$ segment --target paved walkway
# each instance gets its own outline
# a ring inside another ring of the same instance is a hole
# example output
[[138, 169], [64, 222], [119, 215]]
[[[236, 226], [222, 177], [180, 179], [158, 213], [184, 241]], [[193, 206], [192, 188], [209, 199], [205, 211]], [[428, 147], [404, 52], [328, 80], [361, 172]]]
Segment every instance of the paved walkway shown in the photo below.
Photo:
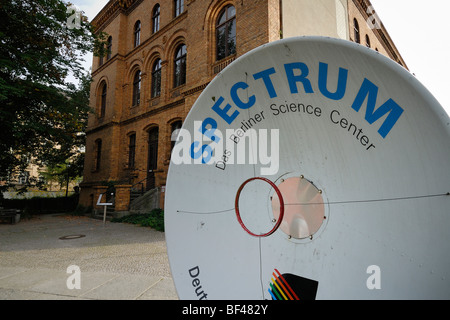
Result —
[[[105, 222], [85, 217], [75, 217], [64, 215], [43, 215], [27, 220], [21, 220], [17, 225], [0, 224], [0, 300], [76, 299], [127, 300], [171, 300], [178, 299], [170, 272], [165, 242], [164, 233], [151, 229], [128, 224]], [[73, 265], [78, 267], [79, 272], [73, 269], [68, 272], [68, 268]], [[78, 283], [80, 288], [73, 288]]]

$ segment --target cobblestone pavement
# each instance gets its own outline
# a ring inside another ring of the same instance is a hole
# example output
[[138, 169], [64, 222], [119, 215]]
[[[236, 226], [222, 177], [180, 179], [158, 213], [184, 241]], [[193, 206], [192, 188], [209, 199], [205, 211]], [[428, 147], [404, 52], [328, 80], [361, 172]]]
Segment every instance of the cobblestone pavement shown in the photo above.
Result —
[[[166, 249], [164, 232], [129, 224], [105, 222], [89, 218], [55, 214], [38, 216], [28, 220], [23, 218], [17, 225], [0, 224], [0, 300], [33, 299], [92, 299], [145, 300], [178, 299], [171, 276]], [[72, 265], [79, 266], [79, 273], [67, 268]], [[74, 286], [77, 281], [80, 285], [79, 289]]]

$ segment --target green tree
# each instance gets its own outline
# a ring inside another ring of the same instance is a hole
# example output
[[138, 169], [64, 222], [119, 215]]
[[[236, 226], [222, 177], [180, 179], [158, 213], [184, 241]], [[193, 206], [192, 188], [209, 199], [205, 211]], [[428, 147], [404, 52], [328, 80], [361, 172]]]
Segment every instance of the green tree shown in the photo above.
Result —
[[84, 159], [85, 131], [87, 125], [88, 115], [90, 111], [89, 102], [89, 98], [91, 77], [87, 74], [82, 76], [78, 87], [72, 84], [68, 84], [66, 92], [67, 106], [70, 110], [70, 114], [60, 114], [56, 115], [64, 125], [58, 128], [61, 134], [57, 141], [50, 140], [46, 140], [43, 149], [45, 153], [41, 154], [39, 159], [44, 166], [67, 166], [70, 170], [70, 177], [74, 178], [82, 175]]
[[60, 187], [66, 187], [66, 195], [68, 190], [68, 186], [70, 182], [81, 177], [83, 173], [84, 161], [85, 131], [90, 110], [89, 105], [89, 98], [91, 77], [87, 74], [80, 79], [80, 85], [76, 88], [73, 84], [69, 84], [67, 94], [69, 98], [67, 102], [72, 110], [72, 114], [65, 121], [64, 133], [60, 138], [56, 146], [53, 141], [46, 141], [48, 147], [43, 148], [48, 151], [38, 158], [40, 166], [45, 168], [45, 171], [41, 172], [46, 181], [53, 181], [59, 183]]
[[[27, 159], [31, 157], [49, 165], [64, 164], [68, 158], [74, 163], [79, 163], [75, 156], [84, 142], [83, 132], [87, 120], [90, 80], [82, 66], [82, 56], [92, 50], [96, 55], [104, 53], [104, 34], [96, 36], [93, 27], [83, 15], [79, 16], [72, 10], [67, 10], [70, 4], [60, 0], [0, 0], [0, 176], [5, 176], [15, 170], [25, 169]], [[80, 81], [80, 87], [70, 84], [67, 79], [70, 73]]]

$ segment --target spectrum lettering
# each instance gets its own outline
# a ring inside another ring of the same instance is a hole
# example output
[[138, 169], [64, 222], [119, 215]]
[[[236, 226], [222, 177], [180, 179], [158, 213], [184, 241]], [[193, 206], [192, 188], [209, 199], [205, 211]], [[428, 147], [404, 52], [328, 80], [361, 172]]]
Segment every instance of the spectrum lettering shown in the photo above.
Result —
[[[273, 78], [278, 72], [275, 67], [270, 67], [256, 73], [251, 76], [247, 82], [238, 81], [231, 86], [229, 94], [231, 100], [227, 101], [221, 96], [214, 100], [210, 107], [218, 117], [208, 117], [203, 120], [199, 130], [212, 144], [220, 142], [220, 136], [215, 134], [218, 127], [218, 122], [225, 122], [228, 126], [234, 123], [242, 111], [252, 108], [257, 103], [257, 97], [252, 92], [252, 86], [262, 85], [270, 100], [278, 97], [277, 87], [274, 83]], [[349, 71], [339, 66], [338, 71], [337, 83], [328, 83], [329, 65], [323, 62], [318, 62], [318, 78], [313, 80], [310, 74], [310, 66], [303, 62], [292, 62], [283, 65], [281, 78], [291, 94], [304, 95], [315, 93], [313, 88], [312, 81], [317, 81], [318, 92], [326, 98], [333, 101], [338, 101], [350, 94], [347, 90]], [[379, 87], [368, 79], [364, 77], [358, 90], [353, 99], [353, 103], [348, 106], [358, 113], [365, 106], [364, 120], [371, 125], [375, 124], [379, 125], [378, 133], [383, 139], [387, 137], [405, 110], [391, 98], [380, 104], [377, 100]], [[193, 159], [200, 158], [205, 151], [212, 156], [213, 148], [209, 143], [201, 145], [201, 141], [193, 141], [190, 154]]]

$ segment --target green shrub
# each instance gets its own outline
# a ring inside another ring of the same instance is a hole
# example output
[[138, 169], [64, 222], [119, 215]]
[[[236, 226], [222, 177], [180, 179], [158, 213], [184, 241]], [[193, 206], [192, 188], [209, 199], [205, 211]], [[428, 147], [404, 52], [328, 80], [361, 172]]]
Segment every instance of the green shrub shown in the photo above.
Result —
[[135, 214], [129, 215], [119, 218], [115, 218], [110, 221], [113, 222], [117, 222], [135, 224], [145, 227], [150, 227], [156, 230], [164, 232], [164, 211], [161, 209], [153, 209], [151, 212], [143, 214]]

